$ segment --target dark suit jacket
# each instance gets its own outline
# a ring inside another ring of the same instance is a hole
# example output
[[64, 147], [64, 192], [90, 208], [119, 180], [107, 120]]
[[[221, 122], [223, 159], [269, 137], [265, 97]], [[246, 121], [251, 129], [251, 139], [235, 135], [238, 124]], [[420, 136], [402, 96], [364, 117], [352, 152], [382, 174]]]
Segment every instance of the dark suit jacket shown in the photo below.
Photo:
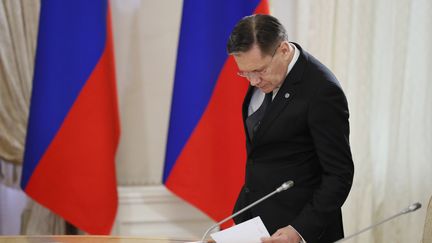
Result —
[[[256, 216], [260, 216], [271, 235], [279, 228], [291, 225], [303, 236], [308, 243], [323, 242], [332, 242], [343, 237], [341, 207], [347, 197], [351, 187], [354, 169], [349, 143], [349, 114], [346, 98], [337, 80], [330, 70], [296, 44], [301, 53], [296, 63], [286, 78], [276, 96], [268, 107], [259, 127], [251, 141], [246, 130], [247, 161], [245, 182], [233, 211], [237, 211], [277, 188], [285, 181], [293, 180], [295, 184], [293, 188], [278, 194], [256, 206], [245, 213], [235, 218], [235, 222], [239, 223]], [[247, 112], [253, 89], [250, 87], [243, 104], [243, 119], [247, 118]]]

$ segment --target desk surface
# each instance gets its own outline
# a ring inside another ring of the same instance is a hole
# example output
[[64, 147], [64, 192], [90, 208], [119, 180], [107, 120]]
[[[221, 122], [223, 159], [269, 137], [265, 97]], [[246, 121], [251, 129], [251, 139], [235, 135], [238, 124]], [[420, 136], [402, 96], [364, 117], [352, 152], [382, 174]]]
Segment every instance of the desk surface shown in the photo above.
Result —
[[189, 240], [177, 240], [164, 238], [132, 237], [103, 236], [70, 236], [56, 235], [54, 236], [0, 236], [0, 243], [177, 243], [192, 242]]

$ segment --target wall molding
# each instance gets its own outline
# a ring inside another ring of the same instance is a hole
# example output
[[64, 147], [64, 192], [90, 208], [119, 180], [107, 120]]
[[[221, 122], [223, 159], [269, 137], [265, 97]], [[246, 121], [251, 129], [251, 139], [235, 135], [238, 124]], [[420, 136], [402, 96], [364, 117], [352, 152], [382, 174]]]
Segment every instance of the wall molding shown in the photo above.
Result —
[[200, 239], [205, 230], [214, 223], [210, 218], [166, 189], [163, 185], [158, 185], [154, 186], [122, 186], [118, 188], [119, 198], [119, 206], [116, 220], [112, 235], [121, 235], [151, 237], [164, 237], [180, 239]]

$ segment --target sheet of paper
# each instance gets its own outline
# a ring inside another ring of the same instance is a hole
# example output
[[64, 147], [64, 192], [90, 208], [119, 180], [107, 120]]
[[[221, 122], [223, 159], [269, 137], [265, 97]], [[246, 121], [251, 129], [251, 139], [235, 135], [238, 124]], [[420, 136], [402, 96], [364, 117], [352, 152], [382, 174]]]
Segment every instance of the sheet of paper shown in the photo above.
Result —
[[261, 238], [270, 236], [262, 221], [259, 216], [232, 227], [215, 233], [211, 234], [211, 237], [218, 243], [261, 243]]

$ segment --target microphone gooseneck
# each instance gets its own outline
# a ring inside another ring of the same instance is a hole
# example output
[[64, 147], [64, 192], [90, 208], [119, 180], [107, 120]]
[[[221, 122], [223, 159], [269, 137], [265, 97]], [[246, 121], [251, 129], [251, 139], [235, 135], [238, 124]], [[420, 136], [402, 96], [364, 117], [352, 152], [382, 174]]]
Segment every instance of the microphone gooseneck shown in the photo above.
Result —
[[418, 202], [412, 204], [398, 213], [383, 220], [379, 222], [361, 230], [351, 235], [339, 240], [334, 243], [337, 243], [342, 242], [352, 238], [362, 233], [372, 229], [378, 226], [399, 216], [405, 214], [410, 213], [417, 210], [417, 209], [421, 208], [421, 204]]
[[256, 205], [267, 199], [275, 194], [279, 193], [288, 189], [294, 186], [294, 182], [292, 180], [288, 180], [290, 181], [285, 182], [275, 190], [272, 192], [263, 197], [249, 205], [240, 210], [226, 218], [219, 222], [213, 225], [206, 231], [201, 240], [200, 243], [205, 243], [205, 238], [207, 237], [211, 230], [233, 218], [247, 210]]

